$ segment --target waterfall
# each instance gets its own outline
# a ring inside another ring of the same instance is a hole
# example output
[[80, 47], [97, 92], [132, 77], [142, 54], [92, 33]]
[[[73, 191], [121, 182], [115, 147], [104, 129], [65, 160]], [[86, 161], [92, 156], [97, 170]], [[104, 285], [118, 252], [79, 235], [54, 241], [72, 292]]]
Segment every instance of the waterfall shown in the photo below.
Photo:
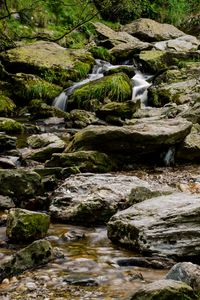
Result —
[[139, 72], [138, 72], [132, 77], [133, 85], [132, 100], [139, 99], [141, 100], [141, 104], [142, 104], [145, 106], [147, 106], [148, 96], [148, 88], [152, 85], [146, 80], [150, 78], [150, 76], [146, 76]]
[[168, 149], [168, 150], [165, 154], [163, 160], [164, 164], [166, 167], [173, 166], [175, 163], [175, 154], [176, 150], [174, 146], [173, 146]]
[[[68, 110], [67, 109], [67, 101], [69, 97], [73, 92], [74, 90], [83, 85], [89, 82], [99, 79], [103, 77], [105, 72], [111, 69], [117, 68], [121, 66], [132, 67], [134, 66], [130, 65], [113, 65], [108, 62], [98, 59], [96, 59], [96, 63], [93, 68], [92, 73], [87, 76], [89, 77], [79, 82], [75, 83], [70, 87], [64, 90], [59, 96], [55, 98], [52, 105], [64, 111]], [[132, 100], [139, 99], [140, 99], [142, 104], [147, 105], [147, 90], [150, 85], [152, 85], [145, 80], [149, 78], [145, 76], [141, 73], [137, 72], [133, 78], [132, 77], [133, 87]]]

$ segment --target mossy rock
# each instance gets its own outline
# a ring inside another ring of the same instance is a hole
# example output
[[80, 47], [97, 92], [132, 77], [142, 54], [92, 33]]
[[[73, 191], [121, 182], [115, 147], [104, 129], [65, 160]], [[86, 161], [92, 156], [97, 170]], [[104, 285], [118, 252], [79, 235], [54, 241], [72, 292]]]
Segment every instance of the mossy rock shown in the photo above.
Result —
[[115, 169], [115, 163], [107, 154], [96, 151], [76, 151], [78, 152], [70, 153], [60, 153], [62, 154], [57, 153], [53, 154], [51, 160], [47, 161], [45, 165], [47, 167], [53, 167], [74, 168], [74, 167], [78, 168], [79, 172], [98, 172], [102, 173], [109, 172]]
[[25, 131], [25, 126], [20, 123], [14, 120], [13, 119], [0, 117], [0, 131], [2, 131], [8, 133], [20, 133], [24, 131]]
[[31, 100], [28, 106], [28, 110], [31, 115], [31, 118], [35, 119], [42, 118], [56, 117], [61, 118], [65, 118], [67, 121], [69, 117], [69, 113], [63, 111], [53, 106], [47, 104], [42, 100], [36, 99], [32, 99], [34, 100]]
[[0, 194], [7, 196], [13, 197], [18, 200], [25, 199], [38, 195], [42, 190], [42, 185], [40, 176], [36, 173], [28, 170], [6, 170], [0, 169]]
[[6, 52], [0, 54], [0, 58], [5, 66], [7, 70], [13, 73], [22, 72], [25, 70], [31, 74], [36, 74], [40, 76], [47, 81], [55, 83], [59, 85], [66, 85], [67, 80], [73, 80], [75, 81], [83, 77], [88, 73], [95, 62], [94, 59], [89, 52], [81, 49], [76, 50], [68, 49], [62, 47], [55, 43], [42, 41], [40, 41], [30, 44], [23, 45], [17, 48], [11, 49]]
[[[132, 87], [131, 82], [127, 75], [123, 73], [120, 73], [108, 76], [107, 76], [86, 84], [79, 88], [74, 91], [69, 100], [72, 104], [78, 108], [83, 109], [96, 111], [106, 98], [110, 99], [110, 100], [122, 102], [131, 99], [132, 91]], [[96, 99], [96, 102], [91, 102]]]
[[56, 85], [48, 82], [42, 79], [37, 76], [30, 74], [19, 73], [14, 76], [14, 89], [13, 91], [15, 96], [19, 99], [21, 105], [22, 103], [22, 99], [24, 103], [26, 103], [33, 99], [41, 99], [50, 104], [51, 104], [55, 97], [59, 95], [62, 91], [62, 87]]
[[0, 93], [0, 116], [5, 117], [13, 116], [15, 111], [16, 106], [14, 102], [8, 97]]
[[18, 243], [22, 242], [20, 243], [26, 242], [32, 240], [39, 239], [45, 237], [49, 228], [50, 223], [50, 219], [48, 215], [43, 213], [30, 211], [23, 209], [15, 208], [9, 210], [7, 221], [6, 234], [9, 239]]
[[107, 120], [107, 117], [110, 116], [115, 116], [119, 117], [123, 120], [132, 118], [133, 113], [135, 113], [140, 107], [140, 101], [135, 102], [131, 101], [129, 101], [121, 103], [117, 102], [111, 102], [104, 105], [101, 108], [97, 113], [97, 116], [102, 119]]
[[105, 72], [105, 75], [110, 75], [118, 73], [122, 73], [121, 72], [125, 74], [130, 78], [132, 78], [135, 74], [135, 67], [133, 66], [117, 66], [119, 67], [112, 68]]
[[94, 123], [98, 120], [95, 114], [95, 113], [83, 110], [77, 109], [75, 109], [71, 111], [69, 115], [69, 120], [67, 120], [66, 125], [66, 127], [81, 128], [83, 128], [89, 125]]
[[94, 57], [94, 58], [103, 60], [111, 62], [115, 61], [114, 60], [114, 58], [106, 48], [102, 47], [94, 47], [90, 48], [90, 51]]

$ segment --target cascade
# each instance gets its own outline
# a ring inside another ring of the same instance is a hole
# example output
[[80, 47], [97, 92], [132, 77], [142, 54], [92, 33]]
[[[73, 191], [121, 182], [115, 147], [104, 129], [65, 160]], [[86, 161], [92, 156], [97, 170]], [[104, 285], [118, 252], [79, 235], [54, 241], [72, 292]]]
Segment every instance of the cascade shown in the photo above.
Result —
[[[52, 105], [64, 111], [68, 110], [67, 109], [67, 101], [69, 97], [73, 92], [74, 90], [83, 85], [89, 82], [99, 79], [103, 77], [105, 72], [111, 69], [117, 68], [121, 66], [132, 67], [134, 66], [130, 65], [113, 65], [108, 62], [98, 59], [96, 59], [96, 63], [94, 66], [91, 74], [89, 74], [87, 78], [79, 82], [75, 83], [70, 87], [65, 89], [60, 95], [55, 98]], [[139, 72], [136, 72], [132, 79], [133, 85], [132, 100], [139, 99], [140, 99], [142, 104], [147, 105], [147, 91], [148, 87], [152, 84], [146, 81], [151, 77], [146, 76]]]

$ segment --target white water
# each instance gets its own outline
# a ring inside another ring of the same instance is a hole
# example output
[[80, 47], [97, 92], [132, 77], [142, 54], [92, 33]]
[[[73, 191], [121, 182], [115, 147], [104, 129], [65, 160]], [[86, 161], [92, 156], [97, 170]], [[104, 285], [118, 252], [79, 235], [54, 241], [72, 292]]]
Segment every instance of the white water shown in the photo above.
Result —
[[[121, 66], [132, 67], [134, 66], [130, 65], [113, 65], [105, 61], [97, 59], [96, 61], [96, 65], [94, 65], [92, 72], [87, 78], [77, 83], [75, 83], [70, 87], [64, 90], [59, 96], [55, 98], [52, 105], [64, 111], [68, 110], [67, 109], [67, 101], [69, 97], [73, 92], [75, 89], [89, 82], [99, 79], [103, 77], [105, 72], [111, 69], [113, 69]], [[141, 73], [137, 72], [133, 78], [132, 79], [133, 85], [132, 100], [139, 99], [140, 99], [142, 104], [147, 105], [147, 95], [148, 91], [147, 90], [148, 88], [151, 84], [146, 81], [147, 77], [146, 77]]]

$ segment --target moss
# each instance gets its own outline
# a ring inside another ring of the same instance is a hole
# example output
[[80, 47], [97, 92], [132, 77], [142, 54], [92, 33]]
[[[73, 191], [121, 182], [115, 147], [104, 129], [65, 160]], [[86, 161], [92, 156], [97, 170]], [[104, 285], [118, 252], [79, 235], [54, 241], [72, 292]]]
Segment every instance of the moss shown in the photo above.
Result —
[[6, 96], [2, 94], [0, 94], [0, 116], [6, 117], [11, 116], [13, 115], [15, 110], [16, 106], [12, 100]]
[[125, 120], [127, 118], [132, 118], [133, 113], [140, 107], [140, 102], [138, 102], [128, 101], [123, 103], [115, 102], [111, 102], [106, 104], [97, 112], [97, 116], [98, 116], [101, 118], [105, 119], [105, 117], [110, 116], [115, 116], [119, 117], [123, 120]]
[[7, 118], [0, 117], [0, 131], [5, 131], [7, 133], [20, 133], [24, 131], [25, 131], [25, 126], [20, 123], [14, 120]]
[[18, 73], [14, 78], [14, 93], [18, 98], [19, 100], [23, 100], [27, 102], [31, 100], [32, 99], [42, 99], [46, 101], [47, 102], [52, 103], [53, 99], [57, 96], [59, 95], [62, 90], [62, 87], [60, 87], [54, 84], [48, 82], [34, 75], [28, 74]]
[[41, 100], [37, 99], [33, 99], [29, 104], [28, 109], [31, 115], [31, 118], [35, 119], [42, 118], [55, 117], [68, 119], [69, 117], [69, 113], [63, 111], [53, 106], [51, 106], [47, 104]]
[[151, 50], [147, 51], [141, 51], [140, 55], [139, 53], [139, 58], [145, 70], [149, 72], [156, 72], [162, 70], [160, 69], [164, 69], [169, 66], [175, 64], [175, 59], [174, 59], [172, 54], [164, 51], [154, 50]]
[[90, 51], [94, 57], [94, 58], [101, 59], [106, 61], [113, 62], [114, 60], [114, 58], [106, 48], [102, 47], [94, 47], [90, 48]]
[[106, 98], [116, 101], [123, 101], [127, 100], [131, 98], [132, 91], [132, 87], [131, 82], [127, 75], [123, 73], [119, 73], [113, 75], [107, 76], [95, 81], [88, 83], [77, 89], [73, 93], [70, 98], [70, 102], [74, 102], [72, 103], [79, 108], [88, 109], [90, 105], [91, 100], [96, 99], [99, 103], [103, 103]]

